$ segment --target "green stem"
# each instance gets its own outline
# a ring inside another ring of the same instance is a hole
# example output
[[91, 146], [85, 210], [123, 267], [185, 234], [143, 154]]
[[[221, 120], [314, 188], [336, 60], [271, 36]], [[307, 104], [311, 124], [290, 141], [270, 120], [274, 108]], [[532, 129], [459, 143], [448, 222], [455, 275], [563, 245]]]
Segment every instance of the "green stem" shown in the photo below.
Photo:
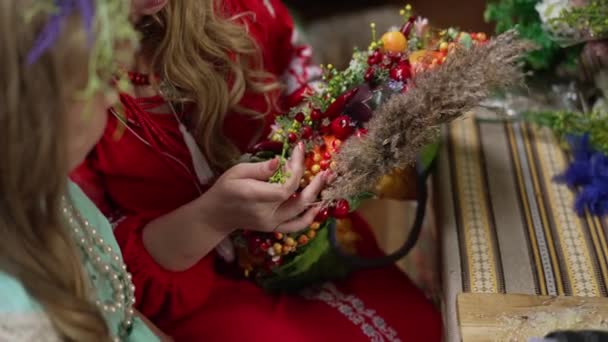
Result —
[[283, 143], [283, 147], [281, 155], [279, 158], [279, 163], [280, 163], [279, 167], [275, 173], [271, 177], [269, 181], [271, 183], [277, 183], [284, 184], [289, 176], [289, 173], [285, 172], [284, 171], [284, 167], [286, 163], [286, 155], [289, 148], [289, 144], [285, 140]]

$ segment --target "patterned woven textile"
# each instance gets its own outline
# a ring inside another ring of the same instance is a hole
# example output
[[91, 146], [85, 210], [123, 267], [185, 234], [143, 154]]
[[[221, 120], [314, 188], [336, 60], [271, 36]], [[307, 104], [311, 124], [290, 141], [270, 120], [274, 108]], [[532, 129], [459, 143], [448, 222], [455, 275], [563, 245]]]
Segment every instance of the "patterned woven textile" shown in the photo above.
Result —
[[440, 156], [436, 181], [439, 190], [436, 204], [442, 253], [443, 302], [449, 341], [459, 341], [456, 311], [456, 295], [462, 292], [485, 293], [518, 293], [544, 295], [589, 296], [607, 296], [608, 272], [608, 221], [589, 216], [579, 218], [573, 210], [574, 194], [568, 187], [554, 182], [553, 178], [565, 169], [569, 157], [560, 147], [558, 141], [550, 131], [518, 122], [509, 123], [485, 120], [473, 116], [450, 125], [444, 132], [444, 142]]

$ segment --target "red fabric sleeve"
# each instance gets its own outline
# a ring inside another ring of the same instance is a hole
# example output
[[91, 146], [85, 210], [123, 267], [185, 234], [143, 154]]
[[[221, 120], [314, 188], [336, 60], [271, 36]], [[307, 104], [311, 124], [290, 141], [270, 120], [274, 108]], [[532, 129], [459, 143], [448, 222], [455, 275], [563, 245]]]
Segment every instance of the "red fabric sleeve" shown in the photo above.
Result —
[[136, 306], [141, 313], [158, 324], [161, 329], [167, 329], [170, 322], [164, 319], [175, 317], [181, 317], [185, 313], [194, 311], [200, 308], [201, 303], [208, 297], [212, 287], [214, 277], [213, 256], [205, 257], [190, 269], [180, 272], [169, 271], [160, 266], [145, 248], [142, 238], [143, 228], [152, 220], [139, 216], [130, 216], [119, 219], [116, 223], [114, 229], [115, 236], [122, 250], [123, 258], [132, 276], [132, 281], [136, 288]]

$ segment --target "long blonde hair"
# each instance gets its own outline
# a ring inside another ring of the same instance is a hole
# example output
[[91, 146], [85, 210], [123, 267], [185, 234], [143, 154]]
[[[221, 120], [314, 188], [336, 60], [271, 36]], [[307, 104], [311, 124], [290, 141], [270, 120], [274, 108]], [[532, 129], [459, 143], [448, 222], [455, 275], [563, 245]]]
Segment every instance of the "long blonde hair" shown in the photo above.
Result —
[[0, 114], [0, 268], [18, 279], [33, 298], [40, 303], [61, 338], [70, 341], [109, 341], [108, 328], [100, 312], [91, 300], [88, 281], [85, 277], [81, 259], [63, 223], [60, 208], [61, 196], [66, 192], [68, 168], [66, 134], [65, 105], [77, 87], [76, 76], [86, 73], [88, 57], [86, 39], [80, 18], [72, 16], [63, 28], [62, 35], [53, 47], [31, 66], [25, 66], [26, 55], [33, 45], [35, 37], [48, 18], [40, 14], [27, 23], [23, 15], [35, 0], [1, 0], [0, 5]]
[[181, 93], [181, 98], [172, 100], [182, 100], [196, 104], [196, 109], [189, 124], [199, 145], [216, 171], [224, 170], [232, 165], [238, 156], [238, 151], [234, 144], [223, 134], [224, 119], [229, 112], [238, 112], [261, 118], [265, 113], [259, 113], [239, 105], [246, 91], [251, 91], [265, 97], [268, 112], [274, 109], [273, 93], [281, 89], [271, 73], [263, 71], [261, 53], [243, 25], [239, 24], [241, 18], [228, 16], [220, 12], [221, 2], [214, 0], [171, 0], [156, 18], [148, 18], [141, 26], [145, 27], [142, 48], [143, 52], [151, 55], [153, 68], [167, 82], [174, 86]]

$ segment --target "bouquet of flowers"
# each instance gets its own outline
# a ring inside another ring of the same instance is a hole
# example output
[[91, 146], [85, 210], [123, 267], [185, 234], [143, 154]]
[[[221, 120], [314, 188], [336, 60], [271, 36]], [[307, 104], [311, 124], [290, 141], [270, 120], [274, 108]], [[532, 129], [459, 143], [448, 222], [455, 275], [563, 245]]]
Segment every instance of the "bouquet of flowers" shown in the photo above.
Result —
[[[349, 66], [344, 70], [337, 70], [330, 65], [324, 66], [323, 84], [301, 90], [299, 99], [285, 115], [277, 117], [269, 139], [257, 145], [252, 152], [251, 160], [265, 160], [279, 156], [284, 162], [298, 141], [306, 142], [306, 172], [300, 188], [305, 188], [315, 174], [328, 169], [332, 169], [337, 178], [322, 194], [320, 200], [323, 206], [314, 223], [295, 234], [267, 233], [240, 231], [233, 236], [239, 266], [245, 274], [267, 289], [290, 290], [315, 282], [344, 276], [350, 269], [331, 249], [328, 237], [328, 226], [336, 225], [339, 241], [344, 249], [356, 253], [356, 235], [349, 227], [347, 216], [358, 207], [361, 200], [372, 196], [379, 179], [396, 169], [411, 166], [424, 148], [435, 141], [439, 126], [457, 118], [487, 97], [493, 89], [515, 85], [524, 79], [518, 61], [532, 46], [521, 40], [513, 30], [489, 41], [484, 33], [467, 33], [456, 29], [438, 30], [430, 28], [426, 19], [413, 15], [409, 5], [401, 11], [405, 23], [378, 38], [372, 23], [372, 42], [367, 50], [355, 50]], [[269, 182], [283, 182], [286, 177], [284, 169], [279, 169]]]
[[526, 112], [523, 117], [528, 121], [551, 128], [564, 142], [566, 148], [570, 148], [573, 156], [570, 164], [562, 175], [555, 178], [558, 181], [578, 190], [574, 206], [577, 213], [582, 216], [588, 212], [592, 215], [601, 216], [608, 214], [608, 180], [605, 175], [606, 165], [608, 165], [608, 118], [607, 114], [608, 76], [608, 43], [600, 40], [608, 38], [608, 1], [602, 0], [581, 1], [567, 0], [544, 0], [536, 6], [545, 24], [544, 28], [557, 43], [566, 46], [574, 44], [585, 43], [580, 60], [581, 72], [594, 81], [590, 92], [593, 96], [588, 97], [595, 101], [587, 103], [586, 98], [581, 98], [582, 108], [550, 108]]

